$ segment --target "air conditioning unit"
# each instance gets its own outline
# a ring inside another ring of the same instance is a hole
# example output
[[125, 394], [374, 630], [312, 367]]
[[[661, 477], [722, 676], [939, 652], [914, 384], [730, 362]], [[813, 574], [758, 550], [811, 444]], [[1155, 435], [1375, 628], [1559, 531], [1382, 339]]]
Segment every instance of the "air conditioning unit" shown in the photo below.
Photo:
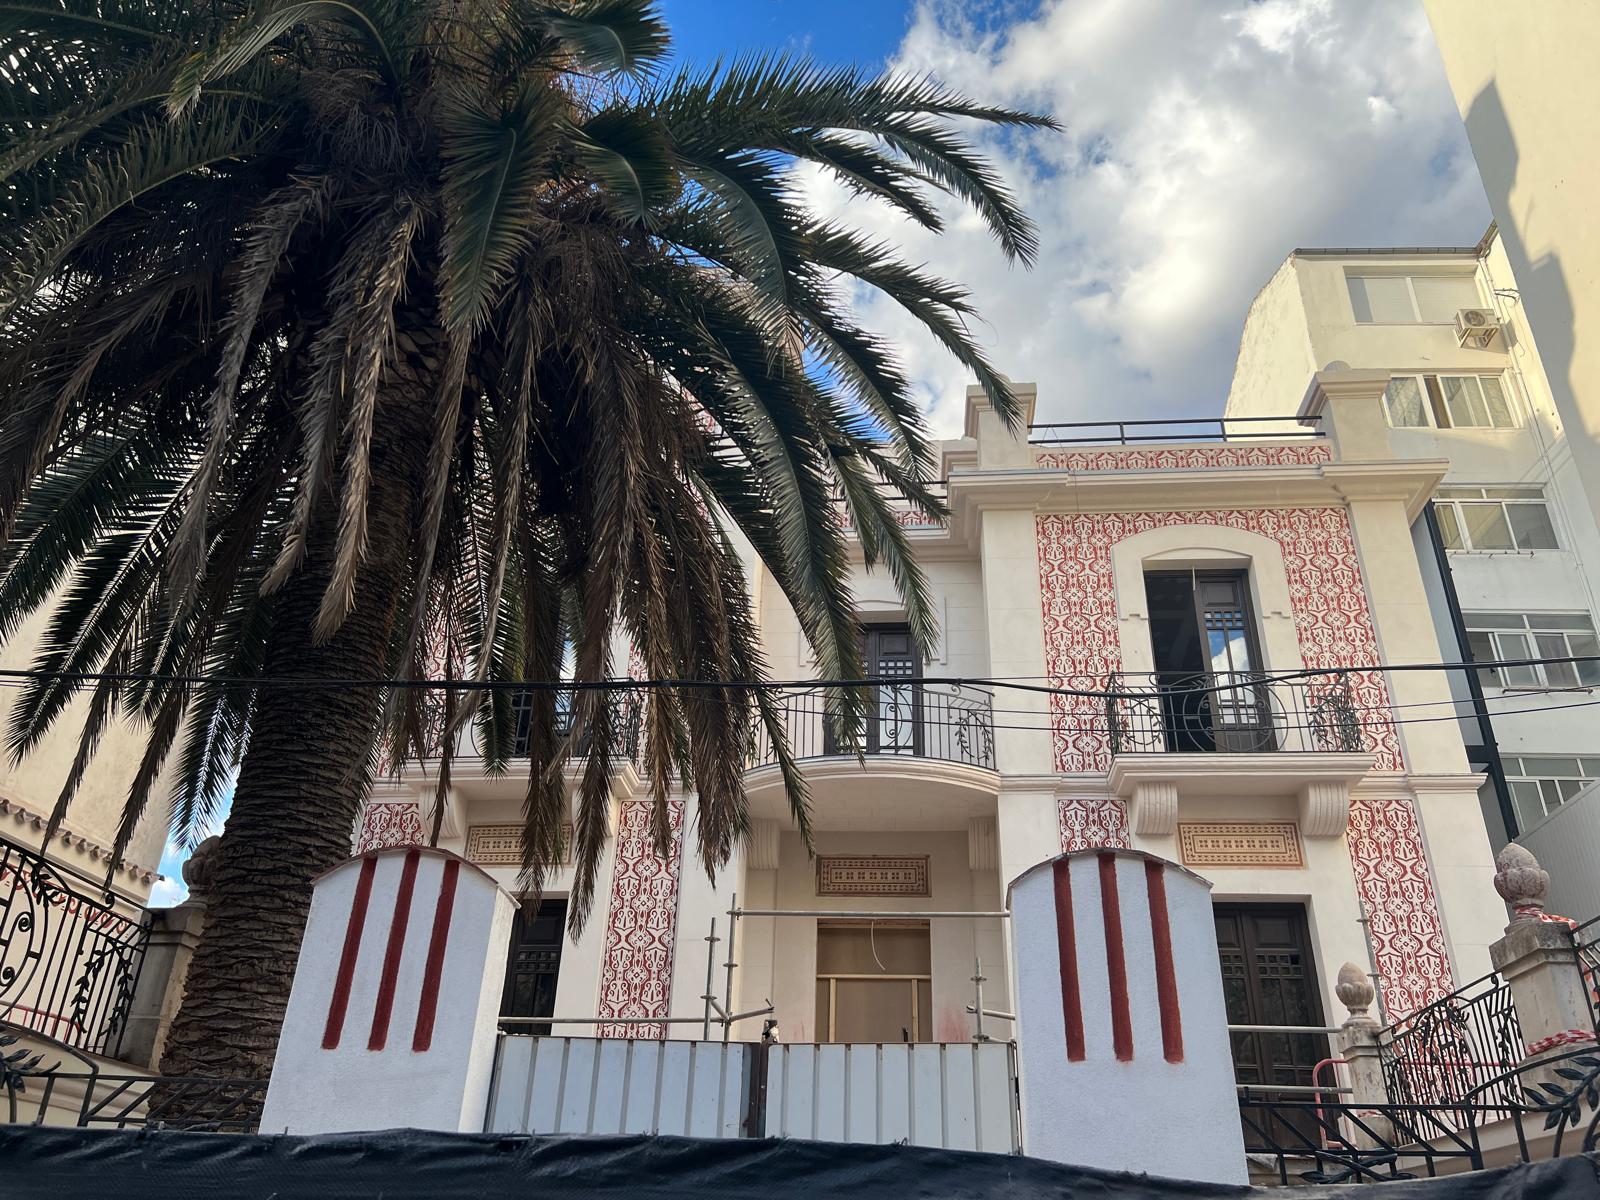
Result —
[[1456, 328], [1459, 346], [1484, 349], [1489, 347], [1501, 333], [1501, 327], [1496, 313], [1492, 309], [1470, 308], [1457, 311]]

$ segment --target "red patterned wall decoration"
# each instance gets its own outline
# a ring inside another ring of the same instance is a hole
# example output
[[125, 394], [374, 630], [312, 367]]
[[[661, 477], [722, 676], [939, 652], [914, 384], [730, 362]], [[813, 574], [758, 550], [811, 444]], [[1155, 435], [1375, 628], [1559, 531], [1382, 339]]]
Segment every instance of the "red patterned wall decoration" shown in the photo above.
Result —
[[1193, 447], [1099, 447], [1079, 450], [1041, 449], [1037, 454], [1038, 467], [1084, 471], [1111, 470], [1160, 470], [1302, 465], [1314, 465], [1332, 461], [1331, 449], [1321, 441], [1258, 444], [1240, 443]]
[[[1088, 690], [1101, 689], [1122, 665], [1111, 554], [1116, 543], [1146, 530], [1177, 524], [1225, 526], [1272, 538], [1282, 550], [1301, 655], [1307, 669], [1360, 666], [1380, 661], [1376, 638], [1347, 514], [1341, 509], [1309, 509], [1067, 514], [1039, 516], [1037, 526], [1046, 667], [1053, 686]], [[1356, 881], [1369, 922], [1390, 1016], [1401, 1015], [1450, 991], [1450, 968], [1414, 808], [1408, 799], [1354, 802], [1349, 836]], [[1064, 773], [1108, 771], [1111, 755], [1102, 703], [1094, 697], [1052, 697], [1055, 769]], [[1126, 817], [1119, 800], [1068, 799], [1061, 803], [1060, 822], [1063, 850], [1127, 843]], [[1365, 736], [1379, 772], [1404, 770], [1397, 732], [1385, 715], [1391, 711], [1388, 690], [1381, 672], [1360, 672], [1349, 677], [1354, 700], [1366, 719]]]
[[413, 799], [389, 800], [373, 799], [367, 804], [363, 812], [353, 851], [357, 854], [374, 849], [423, 844], [427, 841], [419, 806]]
[[1069, 852], [1098, 847], [1130, 847], [1125, 805], [1113, 796], [1101, 798], [1070, 797], [1060, 801], [1058, 813], [1062, 851]]
[[[614, 1019], [667, 1016], [670, 1002], [682, 844], [683, 801], [668, 802], [672, 834], [671, 854], [664, 859], [657, 854], [650, 831], [652, 802], [648, 799], [622, 801], [617, 823], [614, 867], [601, 970], [599, 1017]], [[666, 1033], [661, 1024], [608, 1023], [599, 1025], [600, 1037], [662, 1039]]]

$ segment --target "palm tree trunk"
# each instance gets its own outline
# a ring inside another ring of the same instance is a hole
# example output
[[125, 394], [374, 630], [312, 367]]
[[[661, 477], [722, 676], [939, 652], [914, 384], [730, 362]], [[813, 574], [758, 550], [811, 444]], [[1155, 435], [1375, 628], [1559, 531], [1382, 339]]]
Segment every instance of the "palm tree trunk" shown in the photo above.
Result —
[[[164, 1045], [162, 1075], [266, 1079], [270, 1070], [304, 930], [315, 876], [350, 855], [352, 831], [369, 786], [369, 757], [382, 698], [377, 688], [268, 686], [259, 691], [246, 752], [211, 882], [205, 926], [189, 969], [183, 1002]], [[332, 502], [316, 522], [304, 564], [281, 589], [264, 671], [267, 676], [347, 681], [383, 678], [394, 622], [410, 618], [401, 606], [413, 530], [414, 500], [426, 455], [425, 389], [413, 388], [403, 403], [387, 406], [374, 440], [368, 554], [358, 579], [355, 606], [333, 638], [318, 645], [311, 631], [331, 563], [334, 519]]]

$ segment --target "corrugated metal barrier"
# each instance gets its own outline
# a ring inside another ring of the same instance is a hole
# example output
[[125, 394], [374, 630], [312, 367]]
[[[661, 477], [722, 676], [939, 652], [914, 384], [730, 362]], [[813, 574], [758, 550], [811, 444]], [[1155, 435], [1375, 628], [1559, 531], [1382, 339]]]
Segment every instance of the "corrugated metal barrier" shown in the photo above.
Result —
[[560, 1037], [505, 1036], [500, 1042], [486, 1128], [490, 1131], [538, 1134], [640, 1133], [732, 1138], [770, 1136], [880, 1144], [905, 1142], [913, 1145], [1006, 1153], [1020, 1151], [1015, 1055], [1009, 1043], [765, 1045], [684, 1041], [634, 1041]]

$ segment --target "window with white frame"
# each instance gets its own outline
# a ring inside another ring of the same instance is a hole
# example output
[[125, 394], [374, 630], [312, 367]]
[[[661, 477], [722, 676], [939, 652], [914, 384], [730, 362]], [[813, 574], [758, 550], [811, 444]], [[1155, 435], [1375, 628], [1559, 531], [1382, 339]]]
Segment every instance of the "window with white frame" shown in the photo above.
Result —
[[1517, 486], [1452, 486], [1439, 489], [1434, 502], [1443, 541], [1447, 549], [1458, 551], [1527, 551], [1559, 548], [1551, 516], [1541, 488]]
[[1355, 322], [1363, 324], [1453, 324], [1460, 309], [1480, 307], [1482, 303], [1474, 274], [1347, 274], [1347, 284]]
[[1395, 428], [1482, 428], [1507, 429], [1516, 427], [1516, 420], [1502, 378], [1491, 375], [1428, 375], [1397, 375], [1391, 379], [1384, 397], [1388, 423]]
[[1526, 830], [1572, 799], [1593, 782], [1600, 781], [1600, 758], [1583, 756], [1523, 755], [1502, 758], [1520, 829]]
[[[1490, 663], [1600, 656], [1600, 646], [1591, 617], [1583, 613], [1541, 613], [1463, 612], [1472, 662]], [[1485, 687], [1503, 689], [1562, 689], [1600, 686], [1600, 661], [1580, 662], [1545, 662], [1521, 666], [1487, 667], [1478, 673]]]

